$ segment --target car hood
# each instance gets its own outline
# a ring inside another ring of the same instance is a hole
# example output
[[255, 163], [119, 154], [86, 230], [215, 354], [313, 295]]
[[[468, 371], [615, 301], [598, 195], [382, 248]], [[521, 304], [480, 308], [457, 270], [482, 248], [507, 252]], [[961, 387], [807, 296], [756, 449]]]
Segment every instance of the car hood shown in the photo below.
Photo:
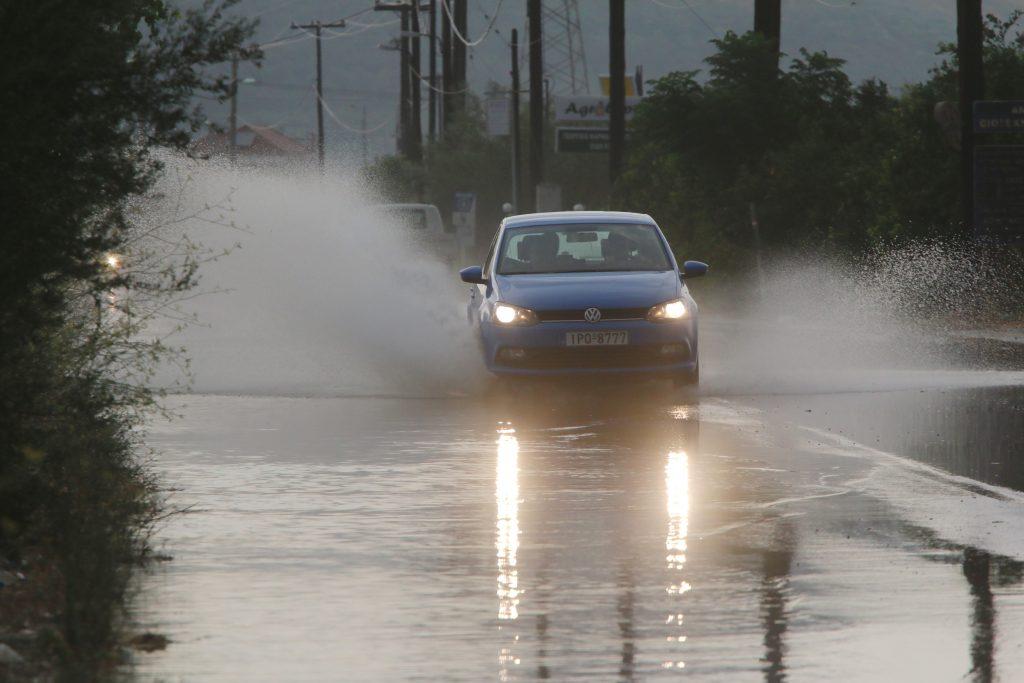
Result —
[[681, 283], [675, 271], [653, 272], [619, 272], [495, 275], [495, 285], [499, 300], [535, 310], [566, 310], [593, 307], [625, 308], [650, 306], [681, 296]]

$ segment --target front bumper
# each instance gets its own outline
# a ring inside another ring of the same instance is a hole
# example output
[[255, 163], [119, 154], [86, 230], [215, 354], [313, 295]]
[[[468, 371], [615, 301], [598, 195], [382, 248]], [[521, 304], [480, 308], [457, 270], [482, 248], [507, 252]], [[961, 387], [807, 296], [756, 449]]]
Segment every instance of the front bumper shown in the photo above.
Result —
[[[690, 318], [679, 322], [655, 323], [644, 320], [612, 320], [593, 324], [580, 321], [542, 322], [526, 327], [504, 327], [485, 321], [480, 327], [485, 363], [490, 372], [500, 375], [535, 376], [556, 376], [589, 374], [668, 375], [694, 370], [697, 363], [697, 322]], [[623, 330], [629, 333], [629, 345], [577, 347], [566, 346], [566, 333], [574, 331], [596, 331]], [[514, 350], [515, 357], [511, 357], [510, 350]]]

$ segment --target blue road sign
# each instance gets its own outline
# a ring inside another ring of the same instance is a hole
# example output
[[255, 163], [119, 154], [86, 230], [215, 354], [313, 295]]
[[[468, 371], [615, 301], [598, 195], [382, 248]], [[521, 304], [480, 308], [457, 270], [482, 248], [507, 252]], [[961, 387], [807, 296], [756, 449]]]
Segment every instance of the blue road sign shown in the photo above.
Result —
[[974, 133], [1024, 132], [1024, 100], [1007, 100], [1005, 101], [974, 101], [973, 106], [973, 117]]

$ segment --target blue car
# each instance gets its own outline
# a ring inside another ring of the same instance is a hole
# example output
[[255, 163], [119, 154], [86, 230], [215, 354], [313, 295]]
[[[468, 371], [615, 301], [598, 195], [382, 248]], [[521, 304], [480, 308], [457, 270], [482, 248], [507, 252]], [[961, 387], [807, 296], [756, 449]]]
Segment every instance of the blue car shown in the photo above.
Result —
[[498, 229], [483, 266], [467, 267], [460, 272], [461, 280], [472, 284], [468, 313], [471, 324], [477, 328], [487, 369], [498, 376], [560, 376], [601, 373], [670, 378], [678, 385], [699, 382], [698, 327], [697, 308], [683, 280], [706, 274], [707, 264], [686, 260], [681, 271], [661, 230], [650, 216], [636, 213], [577, 211], [520, 215], [506, 218]]

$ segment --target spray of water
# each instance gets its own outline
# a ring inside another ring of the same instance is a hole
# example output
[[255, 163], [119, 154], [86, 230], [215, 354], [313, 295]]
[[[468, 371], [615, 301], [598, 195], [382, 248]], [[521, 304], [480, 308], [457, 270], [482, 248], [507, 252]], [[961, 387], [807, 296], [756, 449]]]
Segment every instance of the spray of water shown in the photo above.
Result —
[[[465, 313], [466, 291], [451, 268], [415, 247], [407, 230], [370, 210], [380, 200], [352, 174], [273, 169], [232, 169], [228, 165], [169, 157], [158, 197], [146, 210], [147, 223], [168, 225], [212, 249], [234, 248], [232, 253], [202, 268], [201, 295], [185, 303], [185, 312], [199, 319], [176, 338], [192, 359], [193, 390], [205, 392], [316, 395], [450, 395], [479, 391], [485, 376]], [[979, 386], [1021, 383], [1020, 373], [970, 369], [949, 334], [951, 326], [987, 306], [1004, 309], [1016, 296], [1021, 268], [981, 257], [977, 249], [933, 243], [880, 252], [859, 265], [820, 256], [770, 260], [758, 295], [742, 294], [751, 304], [725, 311], [711, 298], [703, 307], [701, 325], [702, 394], [711, 395], [844, 391], [941, 386]], [[177, 378], [169, 367], [158, 378], [167, 385]], [[225, 218], [210, 222], [210, 212], [222, 210]]]
[[826, 392], [1018, 384], [1024, 377], [1020, 372], [995, 369], [959, 331], [996, 311], [1012, 310], [1023, 271], [1018, 260], [957, 243], [928, 242], [881, 250], [856, 263], [833, 257], [806, 255], [771, 259], [758, 290], [736, 314], [707, 316], [700, 347], [706, 369], [704, 392], [714, 394]]
[[[184, 303], [184, 312], [198, 321], [171, 339], [184, 346], [191, 361], [191, 389], [202, 392], [331, 395], [369, 394], [442, 395], [471, 390], [483, 375], [462, 307], [463, 287], [449, 268], [432, 255], [414, 247], [406, 228], [389, 221], [371, 208], [378, 201], [356, 178], [339, 171], [323, 177], [317, 172], [268, 168], [231, 169], [228, 165], [171, 157], [147, 220], [185, 230], [193, 240], [212, 250], [228, 249], [231, 253], [203, 266], [199, 295]], [[210, 212], [221, 210], [236, 228], [209, 219]], [[157, 379], [166, 385], [178, 378], [169, 367]]]

